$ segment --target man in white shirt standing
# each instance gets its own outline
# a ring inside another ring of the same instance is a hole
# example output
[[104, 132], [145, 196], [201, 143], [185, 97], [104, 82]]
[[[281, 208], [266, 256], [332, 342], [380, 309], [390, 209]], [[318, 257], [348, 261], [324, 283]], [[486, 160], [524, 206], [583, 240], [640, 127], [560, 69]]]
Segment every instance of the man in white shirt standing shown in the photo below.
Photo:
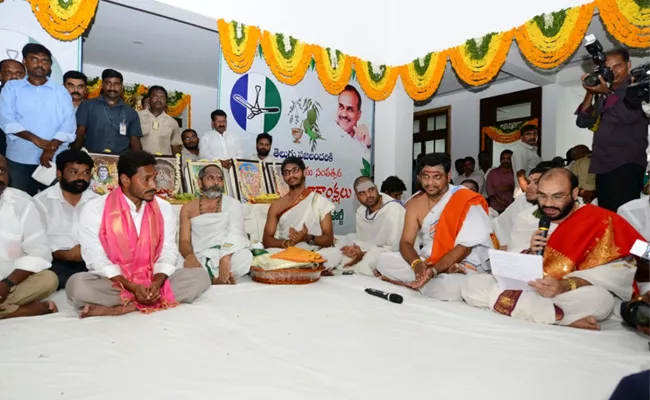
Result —
[[454, 182], [454, 184], [462, 184], [463, 181], [468, 180], [472, 180], [478, 184], [478, 193], [483, 193], [485, 189], [485, 178], [482, 173], [475, 170], [475, 165], [476, 163], [474, 157], [466, 157], [464, 160], [464, 173], [459, 176], [458, 183]]
[[526, 125], [521, 128], [521, 140], [514, 148], [512, 158], [512, 165], [515, 176], [515, 188], [514, 197], [526, 192], [527, 183], [526, 178], [530, 173], [530, 171], [540, 163], [541, 159], [537, 152], [538, 132], [537, 126], [533, 125]]
[[58, 289], [64, 289], [69, 278], [75, 273], [88, 271], [82, 258], [79, 242], [73, 230], [75, 214], [84, 204], [99, 196], [88, 189], [91, 178], [91, 173], [94, 163], [91, 157], [85, 151], [70, 149], [62, 152], [57, 158], [56, 162], [58, 183], [35, 196], [34, 200], [37, 207], [42, 213], [46, 223], [46, 229], [53, 258], [51, 270], [57, 275], [59, 283]]
[[268, 163], [269, 162], [274, 163], [279, 161], [275, 157], [270, 154], [272, 147], [272, 143], [273, 139], [271, 135], [267, 133], [262, 133], [257, 136], [256, 141], [256, 154], [251, 157], [252, 160], [257, 160]]
[[218, 109], [211, 113], [212, 126], [215, 130], [204, 133], [201, 137], [200, 159], [215, 161], [216, 160], [220, 161], [223, 167], [229, 169], [232, 163], [232, 159], [239, 158], [243, 158], [244, 154], [238, 135], [234, 133], [230, 133], [226, 131], [227, 127], [227, 114], [222, 110]]
[[55, 291], [58, 283], [56, 275], [50, 271], [51, 253], [46, 234], [44, 221], [29, 195], [16, 189], [8, 188], [9, 172], [6, 158], [0, 155], [0, 219], [2, 226], [0, 233], [0, 319], [47, 314], [57, 312], [56, 305], [50, 301], [43, 301]]
[[82, 310], [80, 317], [120, 315], [136, 311], [148, 313], [173, 307], [181, 303], [191, 303], [210, 286], [209, 274], [202, 268], [177, 268], [178, 249], [176, 241], [177, 217], [170, 204], [156, 196], [156, 159], [152, 154], [142, 151], [128, 151], [120, 156], [118, 162], [119, 186], [109, 194], [95, 199], [86, 204], [79, 214], [77, 231], [83, 257], [89, 271], [72, 275], [66, 286], [67, 296], [73, 306]]

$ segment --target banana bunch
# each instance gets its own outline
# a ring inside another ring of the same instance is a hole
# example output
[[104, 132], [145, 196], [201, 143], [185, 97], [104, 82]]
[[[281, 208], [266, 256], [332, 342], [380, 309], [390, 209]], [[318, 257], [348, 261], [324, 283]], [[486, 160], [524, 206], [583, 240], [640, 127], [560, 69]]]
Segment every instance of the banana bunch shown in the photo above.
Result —
[[251, 199], [251, 202], [255, 204], [267, 204], [277, 200], [281, 197], [280, 196], [276, 194], [264, 194], [255, 197]]

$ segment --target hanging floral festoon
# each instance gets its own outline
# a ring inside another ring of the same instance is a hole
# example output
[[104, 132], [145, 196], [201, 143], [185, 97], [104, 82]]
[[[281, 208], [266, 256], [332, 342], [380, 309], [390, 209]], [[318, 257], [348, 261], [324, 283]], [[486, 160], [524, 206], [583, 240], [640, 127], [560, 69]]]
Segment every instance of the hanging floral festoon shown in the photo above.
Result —
[[538, 118], [534, 118], [530, 120], [498, 123], [494, 126], [483, 127], [481, 130], [481, 151], [485, 150], [485, 138], [488, 137], [495, 142], [505, 144], [512, 143], [520, 139], [521, 135], [520, 131], [523, 126], [530, 125], [538, 126]]
[[385, 65], [381, 65], [355, 58], [354, 67], [356, 77], [362, 89], [368, 98], [375, 101], [382, 101], [389, 97], [393, 90], [397, 80], [398, 74], [398, 68]]
[[229, 23], [220, 19], [217, 23], [222, 52], [228, 66], [237, 74], [243, 74], [249, 71], [256, 57], [259, 42], [260, 34], [259, 28], [238, 23], [234, 21]]
[[515, 35], [519, 48], [526, 59], [534, 66], [541, 69], [551, 69], [560, 65], [573, 55], [581, 43], [592, 19], [595, 6], [594, 2], [585, 5], [561, 11], [537, 16], [517, 29]]
[[86, 30], [93, 19], [96, 11], [99, 0], [29, 0], [32, 10], [40, 24], [52, 37], [62, 41], [70, 41], [75, 40], [81, 36]]
[[600, 12], [599, 14], [609, 33], [613, 35], [620, 42], [630, 47], [641, 48], [650, 48], [650, 1], [646, 0], [596, 0], [595, 2]]
[[430, 53], [423, 57], [403, 66], [399, 67], [399, 73], [406, 92], [413, 100], [418, 101], [426, 100], [432, 96], [438, 88], [445, 70], [447, 58], [447, 51], [435, 53]]
[[320, 81], [327, 92], [333, 95], [337, 95], [342, 92], [345, 87], [349, 82], [352, 75], [354, 61], [352, 57], [348, 56], [337, 50], [313, 45], [312, 48], [314, 65]]
[[510, 47], [514, 33], [513, 30], [500, 33], [491, 33], [480, 38], [467, 40], [465, 44], [456, 47], [449, 50], [450, 61], [455, 71], [461, 80], [471, 86], [480, 86], [488, 83], [496, 77], [505, 61]]
[[97, 77], [93, 78], [88, 78], [87, 87], [87, 95], [86, 95], [89, 99], [97, 97], [101, 94], [102, 84], [101, 78]]
[[310, 45], [300, 41], [288, 35], [278, 33], [276, 34], [264, 30], [260, 41], [263, 55], [271, 71], [278, 81], [290, 85], [295, 85], [301, 81], [309, 68], [312, 56], [312, 49]]

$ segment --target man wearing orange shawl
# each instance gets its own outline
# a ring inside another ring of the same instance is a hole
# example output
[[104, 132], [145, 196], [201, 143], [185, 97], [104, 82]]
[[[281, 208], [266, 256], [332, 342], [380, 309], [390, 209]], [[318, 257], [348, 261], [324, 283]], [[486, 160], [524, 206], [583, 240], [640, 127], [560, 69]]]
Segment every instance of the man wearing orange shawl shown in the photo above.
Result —
[[[449, 185], [451, 161], [447, 154], [433, 153], [423, 157], [418, 166], [418, 178], [423, 190], [407, 202], [405, 221], [399, 247], [400, 253], [384, 253], [379, 256], [376, 275], [387, 281], [419, 290], [423, 295], [446, 301], [462, 301], [460, 290], [461, 283], [471, 275], [483, 273], [489, 270], [488, 257], [488, 250], [494, 247], [491, 237], [492, 230], [486, 201], [481, 195], [461, 186]], [[421, 249], [415, 244], [417, 235], [421, 241]]]
[[[632, 295], [636, 266], [629, 252], [634, 242], [643, 237], [619, 215], [593, 205], [581, 205], [577, 203], [578, 190], [578, 178], [566, 168], [554, 168], [541, 176], [538, 191], [539, 211], [536, 215], [546, 215], [551, 221], [548, 238], [544, 238], [538, 229], [537, 218], [529, 218], [527, 210], [519, 214], [513, 230], [524, 233], [527, 229], [531, 237], [530, 248], [521, 252], [533, 254], [544, 248], [543, 264], [545, 277], [530, 283], [531, 291], [501, 290], [493, 277], [488, 275], [472, 277], [464, 283], [461, 290], [464, 300], [472, 306], [490, 308], [501, 314], [540, 323], [555, 324], [595, 330], [599, 329], [598, 322], [609, 317], [615, 306], [615, 296], [628, 301]], [[514, 248], [508, 251], [522, 251]]]
[[78, 215], [77, 233], [83, 257], [89, 271], [73, 275], [65, 286], [69, 301], [76, 307], [82, 309], [80, 317], [119, 315], [135, 311], [150, 312], [173, 307], [180, 303], [190, 303], [211, 285], [206, 269], [176, 269], [178, 254], [176, 240], [177, 218], [170, 204], [156, 196], [156, 158], [149, 153], [141, 151], [131, 151], [121, 155], [118, 161], [119, 187], [109, 194], [88, 202]]

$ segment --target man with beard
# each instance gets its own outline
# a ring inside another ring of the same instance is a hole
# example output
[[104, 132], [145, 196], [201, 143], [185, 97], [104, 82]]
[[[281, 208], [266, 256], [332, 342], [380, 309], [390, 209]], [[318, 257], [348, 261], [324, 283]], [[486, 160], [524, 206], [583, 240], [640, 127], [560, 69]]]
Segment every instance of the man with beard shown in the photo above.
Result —
[[607, 210], [591, 205], [581, 205], [577, 202], [578, 192], [578, 178], [565, 168], [553, 168], [540, 177], [538, 191], [539, 213], [552, 221], [547, 236], [538, 228], [538, 222], [533, 219], [525, 219], [520, 212], [513, 231], [530, 238], [527, 244], [509, 247], [508, 251], [529, 254], [543, 253], [544, 278], [529, 282], [532, 291], [501, 290], [494, 277], [489, 275], [470, 277], [461, 288], [463, 299], [472, 306], [490, 308], [501, 314], [538, 323], [555, 324], [593, 330], [599, 330], [598, 322], [607, 319], [614, 309], [616, 296], [625, 301], [631, 298], [636, 266], [628, 262], [629, 250], [637, 239], [642, 239], [641, 235], [621, 217]]
[[0, 97], [0, 128], [6, 133], [7, 145], [6, 155], [9, 165], [11, 186], [27, 193], [32, 196], [45, 187], [31, 177], [39, 165], [47, 168], [51, 167], [51, 163], [57, 154], [66, 149], [75, 139], [76, 120], [71, 97], [67, 90], [61, 85], [48, 78], [51, 71], [52, 60], [50, 51], [40, 44], [30, 43], [23, 47], [23, 62], [27, 71], [27, 79], [9, 81], [3, 87]]
[[69, 149], [58, 155], [56, 162], [58, 183], [35, 196], [34, 201], [44, 217], [53, 259], [51, 270], [56, 273], [59, 281], [58, 289], [64, 289], [69, 278], [75, 273], [87, 271], [86, 266], [82, 258], [80, 245], [73, 228], [76, 211], [89, 201], [99, 196], [88, 189], [91, 178], [91, 173], [94, 163], [91, 157], [86, 153], [80, 150]]
[[185, 129], [181, 134], [181, 138], [183, 145], [183, 149], [181, 150], [182, 164], [183, 168], [187, 165], [187, 161], [199, 161], [199, 138], [196, 131], [192, 129]]
[[119, 186], [109, 194], [89, 201], [79, 213], [77, 232], [83, 258], [89, 271], [75, 274], [68, 281], [66, 288], [67, 297], [74, 307], [82, 309], [80, 317], [120, 315], [136, 311], [148, 313], [173, 307], [181, 303], [191, 303], [210, 286], [209, 274], [202, 268], [177, 268], [178, 253], [176, 241], [177, 227], [177, 216], [170, 204], [156, 196], [156, 158], [149, 153], [141, 151], [129, 151], [120, 156], [118, 162]]
[[143, 150], [155, 154], [170, 155], [181, 154], [182, 142], [180, 128], [177, 121], [165, 112], [167, 105], [167, 92], [165, 88], [161, 86], [152, 86], [148, 92], [150, 106], [138, 112], [141, 128], [143, 134], [142, 141]]
[[537, 126], [533, 125], [526, 125], [521, 128], [521, 137], [520, 141], [514, 148], [511, 160], [512, 166], [514, 173], [515, 193], [515, 197], [522, 193], [526, 192], [527, 182], [527, 177], [532, 169], [536, 167], [541, 161], [541, 159], [537, 152], [538, 132]]
[[271, 135], [267, 133], [262, 133], [257, 136], [256, 141], [256, 154], [251, 157], [252, 160], [258, 160], [264, 162], [273, 162], [273, 163], [278, 161], [273, 155], [269, 155], [272, 147], [272, 143], [273, 139]]
[[508, 150], [504, 150], [500, 155], [500, 167], [491, 170], [487, 175], [486, 190], [488, 197], [489, 206], [493, 209], [500, 213], [504, 212], [507, 207], [512, 203], [514, 190], [514, 176], [511, 161], [512, 151]]
[[[400, 253], [385, 253], [380, 255], [377, 267], [378, 275], [389, 282], [419, 290], [423, 295], [445, 301], [460, 301], [460, 285], [469, 275], [485, 273], [490, 270], [488, 259], [488, 249], [494, 248], [491, 237], [492, 230], [486, 201], [481, 195], [461, 186], [449, 185], [451, 161], [448, 155], [443, 153], [432, 153], [423, 157], [418, 167], [418, 177], [423, 190], [407, 202], [405, 220], [399, 247]], [[419, 235], [422, 241], [420, 251], [414, 246]]]
[[85, 148], [92, 153], [102, 153], [109, 152], [116, 155], [121, 154], [128, 150], [142, 150], [141, 138], [142, 131], [138, 114], [135, 110], [126, 104], [121, 97], [123, 89], [123, 77], [121, 73], [112, 69], [107, 69], [102, 72], [102, 94], [95, 98], [82, 102], [77, 111], [77, 138], [73, 146], [77, 149]]
[[0, 155], [0, 220], [2, 224], [2, 232], [0, 236], [0, 319], [47, 314], [57, 312], [56, 305], [50, 301], [43, 301], [55, 291], [58, 283], [56, 275], [49, 270], [52, 258], [43, 219], [30, 196], [16, 189], [8, 188], [9, 171], [6, 158]]
[[223, 110], [217, 109], [211, 113], [212, 128], [215, 130], [204, 133], [201, 137], [200, 159], [209, 160], [219, 160], [222, 166], [227, 169], [231, 168], [232, 159], [243, 158], [244, 155], [238, 134], [227, 131], [227, 115]]
[[282, 162], [281, 171], [284, 180], [290, 189], [286, 195], [271, 204], [267, 217], [263, 235], [263, 244], [266, 249], [283, 249], [294, 246], [317, 252], [326, 260], [325, 268], [332, 269], [339, 265], [342, 258], [340, 251], [333, 247], [334, 241], [332, 218], [331, 214], [336, 208], [329, 200], [317, 193], [313, 192], [306, 188], [304, 172], [306, 167], [302, 159], [295, 157], [288, 157]]
[[224, 189], [224, 174], [221, 168], [213, 164], [204, 167], [199, 171], [198, 180], [202, 193], [200, 197], [184, 205], [181, 210], [180, 217], [180, 234], [179, 247], [183, 262], [183, 268], [206, 268], [210, 276], [212, 284], [233, 284], [240, 278], [248, 273], [253, 257], [249, 249], [250, 243], [244, 230], [243, 208], [241, 203], [229, 196], [223, 195]]
[[85, 99], [87, 91], [87, 79], [86, 75], [81, 72], [77, 71], [69, 71], [64, 74], [63, 80], [64, 85], [72, 97], [73, 105], [75, 112], [77, 111], [80, 105]]
[[404, 221], [405, 209], [401, 202], [384, 193], [380, 193], [370, 177], [358, 177], [354, 183], [355, 193], [361, 205], [356, 212], [356, 233], [347, 235], [337, 241], [337, 245], [344, 257], [342, 262], [344, 268], [354, 267], [354, 272], [366, 275], [372, 275], [376, 269], [378, 257], [384, 252], [399, 252], [399, 243]]
[[[23, 79], [25, 75], [26, 71], [24, 65], [16, 60], [10, 59], [7, 59], [0, 61], [0, 93], [6, 82], [12, 80], [16, 80]], [[4, 156], [6, 153], [6, 136], [4, 132], [0, 129], [0, 155]]]

